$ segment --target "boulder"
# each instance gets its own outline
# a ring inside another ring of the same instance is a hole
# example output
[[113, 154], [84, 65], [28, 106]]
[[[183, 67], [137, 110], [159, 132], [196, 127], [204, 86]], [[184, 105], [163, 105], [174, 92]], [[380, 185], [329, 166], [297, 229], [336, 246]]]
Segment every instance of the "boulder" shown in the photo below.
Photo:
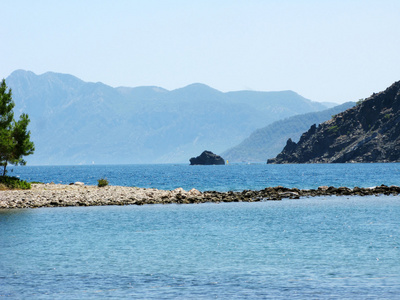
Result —
[[196, 157], [192, 157], [190, 160], [190, 165], [223, 165], [225, 164], [225, 160], [220, 156], [215, 154], [210, 151], [204, 151], [200, 156]]

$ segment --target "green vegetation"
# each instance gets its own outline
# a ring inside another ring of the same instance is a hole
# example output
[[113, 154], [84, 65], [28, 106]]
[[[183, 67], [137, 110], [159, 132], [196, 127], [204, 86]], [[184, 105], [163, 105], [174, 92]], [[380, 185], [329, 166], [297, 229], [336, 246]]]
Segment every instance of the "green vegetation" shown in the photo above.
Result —
[[389, 120], [391, 118], [391, 114], [387, 113], [388, 114], [385, 114], [384, 118], [385, 120]]
[[15, 105], [14, 101], [12, 99], [11, 89], [8, 89], [4, 78], [0, 85], [0, 166], [3, 166], [3, 172], [2, 176], [5, 177], [7, 171], [6, 170], [8, 164], [17, 165], [25, 165], [26, 162], [23, 157], [34, 153], [34, 143], [30, 141], [30, 131], [26, 130], [30, 121], [27, 114], [22, 114], [17, 122], [16, 120], [15, 122], [13, 109]]
[[356, 102], [356, 106], [360, 105], [365, 99], [361, 98]]
[[102, 178], [97, 180], [98, 182], [98, 187], [103, 187], [108, 185], [109, 183], [109, 182], [106, 178]]
[[336, 125], [329, 127], [328, 130], [329, 132], [335, 134], [339, 131], [339, 127]]
[[0, 176], [0, 190], [11, 189], [29, 189], [31, 188], [31, 184], [16, 177], [4, 176]]

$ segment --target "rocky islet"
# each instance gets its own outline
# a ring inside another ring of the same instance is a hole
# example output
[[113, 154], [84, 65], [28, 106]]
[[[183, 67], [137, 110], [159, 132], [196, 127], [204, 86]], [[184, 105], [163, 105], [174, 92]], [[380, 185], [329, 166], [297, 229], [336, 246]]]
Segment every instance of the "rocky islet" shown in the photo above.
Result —
[[190, 158], [190, 165], [224, 165], [225, 163], [225, 161], [221, 156], [217, 155], [210, 151], [204, 150], [200, 156]]

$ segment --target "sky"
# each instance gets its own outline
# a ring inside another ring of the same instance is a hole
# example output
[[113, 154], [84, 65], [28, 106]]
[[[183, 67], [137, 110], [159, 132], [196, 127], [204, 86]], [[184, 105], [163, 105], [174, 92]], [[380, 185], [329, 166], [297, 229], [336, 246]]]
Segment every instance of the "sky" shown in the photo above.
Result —
[[273, 91], [292, 90], [313, 101], [342, 103], [368, 97], [373, 93], [381, 91], [400, 79], [400, 0], [242, 0], [205, 0], [201, 1], [157, 0], [62, 0], [58, 1], [30, 0], [2, 0], [0, 24], [0, 78], [5, 78], [18, 69], [30, 70], [39, 75], [49, 71], [71, 74], [87, 82], [100, 82], [115, 87], [158, 86], [171, 90], [195, 83], [203, 83], [224, 92], [242, 90]]

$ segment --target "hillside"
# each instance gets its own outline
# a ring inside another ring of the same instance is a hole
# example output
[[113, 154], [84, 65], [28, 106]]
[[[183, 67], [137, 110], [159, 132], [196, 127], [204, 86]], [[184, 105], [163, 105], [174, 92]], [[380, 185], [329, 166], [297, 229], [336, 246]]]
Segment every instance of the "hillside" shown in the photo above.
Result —
[[288, 140], [284, 149], [276, 158], [268, 160], [268, 163], [336, 163], [359, 162], [400, 162], [400, 81], [398, 81], [384, 91], [373, 95], [363, 101], [353, 108], [348, 110], [333, 117], [332, 119], [317, 126], [313, 126], [305, 133], [301, 137], [298, 143]]
[[334, 115], [344, 111], [349, 108], [354, 106], [355, 102], [348, 102], [323, 111], [293, 116], [282, 120], [277, 121], [265, 127], [255, 131], [247, 138], [238, 145], [222, 153], [221, 156], [230, 161], [231, 162], [263, 162], [267, 161], [267, 158], [275, 157], [284, 147], [288, 138], [290, 138], [295, 141], [298, 141], [302, 133], [308, 129], [312, 124], [319, 124], [330, 119]]
[[217, 154], [237, 144], [258, 128], [263, 127], [274, 121], [303, 112], [319, 111], [327, 107], [304, 98], [292, 91], [274, 92], [255, 92], [249, 91], [224, 93], [203, 84], [194, 84], [171, 91], [158, 87], [122, 87], [114, 88], [101, 83], [85, 82], [71, 75], [50, 72], [40, 75], [27, 71], [19, 70], [12, 73], [6, 80], [7, 85], [12, 88], [16, 116], [23, 112], [29, 113], [31, 121], [30, 128], [36, 148], [35, 154], [29, 157], [28, 163], [37, 165], [82, 164], [154, 163], [187, 163], [189, 159], [208, 148]]

